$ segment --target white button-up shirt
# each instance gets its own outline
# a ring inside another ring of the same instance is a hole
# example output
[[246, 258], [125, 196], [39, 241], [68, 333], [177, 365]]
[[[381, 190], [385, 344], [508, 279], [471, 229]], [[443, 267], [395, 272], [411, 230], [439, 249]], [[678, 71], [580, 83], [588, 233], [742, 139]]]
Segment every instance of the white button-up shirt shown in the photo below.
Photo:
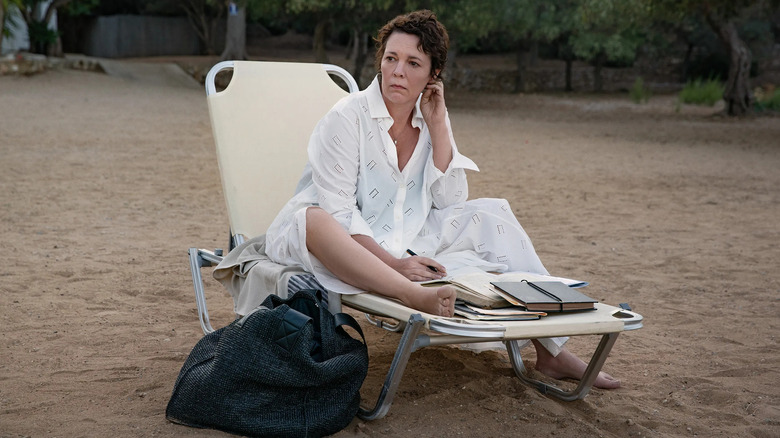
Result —
[[[399, 170], [395, 145], [388, 132], [394, 122], [383, 101], [377, 77], [366, 90], [347, 96], [335, 105], [315, 128], [308, 146], [309, 162], [293, 199], [285, 206], [269, 229], [267, 243], [288, 246], [293, 242], [282, 243], [278, 234], [284, 231], [300, 209], [317, 204], [329, 213], [352, 235], [369, 235], [394, 257], [400, 257], [420, 232], [432, 208], [443, 208], [467, 200], [468, 192], [465, 169], [478, 171], [474, 162], [457, 151], [448, 116], [446, 121], [453, 150], [453, 157], [446, 171], [442, 172], [434, 166], [430, 134], [421, 114], [418, 100], [412, 118], [412, 126], [420, 129], [418, 141], [412, 156], [403, 170]], [[280, 247], [281, 253], [274, 256], [275, 248], [267, 248], [274, 259], [299, 258]], [[285, 239], [300, 239], [301, 233], [289, 232]], [[305, 247], [305, 242], [297, 242], [292, 245], [299, 250]]]

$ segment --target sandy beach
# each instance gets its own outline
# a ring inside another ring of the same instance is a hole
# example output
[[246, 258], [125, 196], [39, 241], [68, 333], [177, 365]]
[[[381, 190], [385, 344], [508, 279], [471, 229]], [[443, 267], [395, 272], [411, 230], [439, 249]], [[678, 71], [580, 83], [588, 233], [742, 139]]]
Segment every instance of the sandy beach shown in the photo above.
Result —
[[[390, 412], [384, 419], [371, 422], [356, 420], [337, 437], [422, 436], [778, 437], [780, 428], [780, 117], [766, 116], [735, 120], [718, 115], [719, 109], [684, 106], [675, 112], [675, 97], [658, 95], [644, 105], [634, 105], [625, 94], [595, 96], [582, 94], [499, 95], [450, 90], [447, 99], [458, 147], [478, 163], [482, 172], [469, 174], [471, 197], [500, 197], [508, 199], [550, 273], [590, 281], [586, 293], [610, 305], [626, 302], [645, 317], [645, 328], [620, 336], [604, 369], [624, 383], [620, 390], [593, 390], [584, 400], [560, 403], [517, 381], [504, 351], [475, 352], [437, 346], [414, 353]], [[202, 333], [197, 319], [186, 248], [226, 248], [228, 228], [204, 91], [193, 83], [60, 69], [29, 77], [0, 76], [0, 239], [5, 254], [0, 279], [0, 437], [43, 436], [230, 436], [219, 432], [193, 429], [168, 422], [163, 414], [179, 369]], [[363, 387], [364, 401], [374, 402], [399, 338], [362, 322], [370, 343], [371, 369]], [[213, 325], [224, 326], [233, 319], [231, 297], [205, 272]], [[598, 338], [577, 337], [568, 342], [571, 350], [587, 358]], [[533, 367], [534, 349], [526, 349], [526, 366]]]

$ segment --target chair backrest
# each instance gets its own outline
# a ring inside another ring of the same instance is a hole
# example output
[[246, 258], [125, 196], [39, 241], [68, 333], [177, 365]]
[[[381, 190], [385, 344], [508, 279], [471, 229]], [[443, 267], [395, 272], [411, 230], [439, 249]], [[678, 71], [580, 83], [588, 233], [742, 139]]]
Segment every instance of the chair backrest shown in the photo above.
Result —
[[[353, 93], [359, 89], [351, 75], [339, 66], [319, 64], [248, 61], [227, 61], [214, 65], [206, 79], [207, 99], [230, 226], [235, 243], [263, 234], [281, 209], [292, 196], [307, 161], [307, 145], [314, 126], [337, 101], [348, 94], [331, 79], [329, 73], [341, 77]], [[232, 68], [234, 74], [225, 90], [217, 92], [214, 83], [217, 73]]]

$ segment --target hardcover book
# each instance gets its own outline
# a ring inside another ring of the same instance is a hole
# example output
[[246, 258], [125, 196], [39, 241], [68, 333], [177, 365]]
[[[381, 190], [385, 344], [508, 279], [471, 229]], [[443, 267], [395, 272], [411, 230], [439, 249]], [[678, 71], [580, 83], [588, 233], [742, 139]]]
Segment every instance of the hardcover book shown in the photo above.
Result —
[[592, 309], [597, 301], [559, 281], [524, 281], [492, 282], [497, 293], [514, 305], [520, 305], [531, 311], [554, 312], [561, 312]]

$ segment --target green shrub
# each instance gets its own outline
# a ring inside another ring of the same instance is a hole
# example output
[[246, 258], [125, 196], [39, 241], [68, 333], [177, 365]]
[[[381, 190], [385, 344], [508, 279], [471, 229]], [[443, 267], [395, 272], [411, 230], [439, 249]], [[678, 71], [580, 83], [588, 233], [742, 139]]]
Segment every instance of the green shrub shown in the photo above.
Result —
[[756, 93], [756, 108], [760, 110], [776, 111], [780, 111], [780, 88], [776, 88], [768, 92]]
[[712, 78], [707, 80], [698, 79], [688, 82], [680, 93], [679, 98], [680, 102], [688, 104], [704, 105], [713, 106], [723, 98], [724, 86], [717, 80]]
[[629, 92], [631, 100], [636, 104], [647, 103], [651, 95], [651, 91], [645, 87], [644, 83], [641, 77], [637, 77], [630, 91]]

